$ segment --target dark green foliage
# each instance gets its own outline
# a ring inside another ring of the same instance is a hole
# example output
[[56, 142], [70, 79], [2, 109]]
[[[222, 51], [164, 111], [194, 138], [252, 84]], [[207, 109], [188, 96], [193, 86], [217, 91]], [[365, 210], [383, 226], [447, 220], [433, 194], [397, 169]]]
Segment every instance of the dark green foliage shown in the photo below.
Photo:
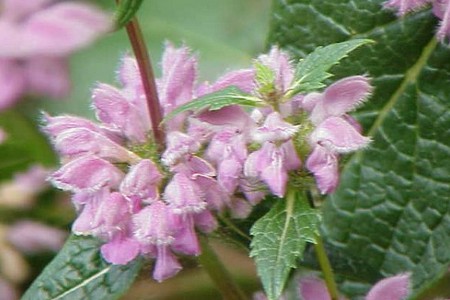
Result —
[[[384, 1], [349, 0], [323, 1], [294, 0], [290, 1], [276, 1], [269, 42], [278, 44], [300, 58], [318, 46], [358, 38], [367, 38], [376, 42], [358, 50], [332, 71], [339, 78], [352, 75], [368, 74], [376, 88], [373, 97], [356, 115], [374, 141], [367, 150], [352, 157], [344, 168], [340, 187], [336, 193], [328, 198], [323, 209], [324, 221], [323, 232], [327, 241], [351, 259], [362, 260], [367, 266], [384, 276], [406, 271], [413, 271], [414, 292], [427, 288], [427, 283], [442, 275], [450, 263], [450, 134], [450, 49], [444, 45], [437, 44], [434, 38], [436, 20], [429, 11], [423, 11], [398, 20], [392, 12], [381, 8]], [[374, 281], [370, 273], [360, 279]]]

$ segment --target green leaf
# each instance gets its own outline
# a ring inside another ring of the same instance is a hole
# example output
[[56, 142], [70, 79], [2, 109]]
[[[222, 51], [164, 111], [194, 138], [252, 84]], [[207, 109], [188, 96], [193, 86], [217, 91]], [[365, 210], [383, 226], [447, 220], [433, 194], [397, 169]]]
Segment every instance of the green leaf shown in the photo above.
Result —
[[236, 105], [253, 107], [257, 106], [261, 104], [261, 100], [246, 94], [234, 86], [230, 86], [221, 90], [205, 95], [185, 104], [178, 107], [165, 116], [162, 122], [166, 122], [174, 117], [179, 114], [185, 112], [192, 112], [197, 113], [206, 110], [218, 110], [224, 107], [232, 105]]
[[279, 199], [277, 204], [263, 217], [254, 224], [251, 230], [253, 237], [250, 256], [254, 258], [256, 262], [258, 273], [261, 278], [266, 293], [269, 299], [278, 299], [282, 292], [291, 269], [296, 267], [296, 261], [302, 257], [307, 242], [315, 243], [315, 240], [318, 233], [318, 226], [320, 219], [318, 212], [310, 207], [303, 193], [296, 191], [289, 191], [286, 199]]
[[114, 265], [110, 265], [103, 260], [99, 252], [99, 248], [101, 244], [97, 239], [90, 237], [84, 237], [72, 235], [67, 241], [63, 248], [49, 265], [45, 269], [26, 292], [22, 300], [91, 299], [117, 299], [127, 290], [134, 280], [140, 269], [142, 264], [141, 260], [136, 260], [124, 266]]
[[293, 95], [300, 93], [305, 93], [320, 89], [325, 86], [324, 81], [333, 75], [327, 71], [333, 66], [337, 64], [341, 60], [346, 57], [348, 53], [359, 47], [373, 41], [366, 39], [355, 39], [344, 42], [332, 44], [324, 47], [318, 47], [310, 54], [299, 62], [296, 69], [293, 86], [290, 88]]
[[412, 272], [413, 286], [413, 298], [444, 274], [450, 264], [450, 179], [450, 140], [448, 132], [450, 125], [450, 48], [435, 42], [437, 20], [428, 9], [399, 19], [391, 12], [382, 8], [383, 0], [370, 1], [362, 0], [319, 1], [301, 0], [286, 1], [276, 0], [270, 41], [288, 49], [299, 57], [303, 57], [315, 47], [356, 38], [370, 39], [376, 42], [356, 51], [332, 70], [337, 78], [358, 74], [368, 74], [376, 88], [370, 101], [355, 114], [367, 133], [373, 137], [373, 142], [368, 149], [353, 156], [344, 167], [338, 191], [327, 199], [323, 211], [324, 218], [323, 233], [326, 240], [350, 258], [365, 262], [369, 268], [375, 270], [371, 276], [361, 276], [360, 280], [374, 282], [376, 273], [387, 276], [406, 271]]
[[119, 29], [126, 25], [134, 16], [137, 12], [142, 4], [143, 0], [121, 0], [118, 5], [115, 14], [116, 28]]

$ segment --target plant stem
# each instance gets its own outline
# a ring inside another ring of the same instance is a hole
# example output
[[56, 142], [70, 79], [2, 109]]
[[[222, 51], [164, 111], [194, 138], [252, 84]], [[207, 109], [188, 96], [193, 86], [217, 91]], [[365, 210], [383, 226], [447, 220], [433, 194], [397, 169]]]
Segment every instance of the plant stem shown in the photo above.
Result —
[[244, 294], [233, 280], [231, 276], [215, 253], [213, 249], [209, 245], [207, 237], [199, 235], [199, 237], [202, 250], [199, 260], [201, 264], [205, 269], [208, 274], [222, 295], [223, 299], [232, 300], [245, 300], [246, 298]]
[[[322, 237], [318, 234], [316, 237], [316, 244], [314, 245], [316, 256], [317, 258], [324, 277], [328, 292], [332, 300], [339, 300], [339, 294], [335, 280], [334, 275], [331, 264], [328, 258], [324, 245]], [[317, 209], [314, 204], [319, 201], [315, 201], [314, 193], [308, 190], [307, 195], [311, 200], [311, 207]]]
[[332, 300], [338, 300], [338, 292], [336, 283], [334, 279], [334, 276], [332, 268], [326, 253], [323, 241], [321, 237], [317, 235], [316, 242], [318, 242], [314, 245], [317, 258], [319, 262], [325, 281], [328, 291]]
[[148, 52], [137, 18], [135, 16], [125, 27], [137, 62], [140, 73], [145, 95], [153, 133], [155, 141], [157, 144], [160, 151], [164, 148], [164, 132], [160, 126], [162, 119], [162, 111], [157, 92], [155, 80], [150, 58]]

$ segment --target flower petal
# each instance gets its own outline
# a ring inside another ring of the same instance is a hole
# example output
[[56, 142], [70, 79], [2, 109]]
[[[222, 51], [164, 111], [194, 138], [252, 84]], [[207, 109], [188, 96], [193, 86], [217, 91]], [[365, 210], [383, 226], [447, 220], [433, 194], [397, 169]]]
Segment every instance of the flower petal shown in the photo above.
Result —
[[324, 282], [318, 278], [310, 277], [305, 277], [300, 279], [298, 289], [302, 299], [327, 300], [332, 300], [329, 294], [326, 286]]
[[137, 200], [142, 201], [149, 203], [157, 199], [158, 193], [158, 185], [162, 178], [162, 176], [155, 164], [151, 160], [145, 159], [136, 164], [132, 166], [122, 182], [120, 186], [120, 192], [126, 196], [133, 199], [137, 197]]
[[128, 263], [134, 259], [139, 253], [139, 245], [137, 242], [130, 238], [118, 235], [107, 243], [101, 246], [101, 251], [102, 255], [105, 259], [107, 261], [113, 264], [124, 265]]
[[5, 59], [0, 59], [0, 83], [2, 87], [0, 90], [0, 111], [12, 106], [15, 102], [19, 100], [20, 96], [25, 92], [26, 88], [26, 82], [25, 75], [21, 66], [14, 61]]
[[76, 192], [85, 190], [94, 192], [105, 186], [113, 188], [117, 188], [122, 180], [124, 175], [121, 171], [108, 161], [96, 157], [88, 156], [83, 156], [71, 161], [63, 166], [51, 175], [50, 179], [55, 186], [61, 189]]
[[93, 92], [92, 96], [97, 118], [104, 123], [109, 125], [113, 128], [119, 129], [126, 137], [132, 141], [142, 143], [146, 141], [148, 134], [150, 130], [150, 126], [148, 118], [143, 118], [138, 108], [131, 102], [126, 99], [124, 94], [116, 88], [106, 84], [99, 84]]
[[281, 141], [285, 141], [293, 137], [298, 130], [300, 126], [295, 126], [289, 123], [285, 122], [281, 116], [278, 112], [273, 112], [267, 116], [263, 126], [259, 128], [254, 132], [253, 136], [254, 140], [260, 143], [271, 141], [272, 142]]
[[381, 299], [388, 300], [402, 300], [406, 298], [410, 291], [410, 278], [409, 274], [401, 274], [386, 278], [376, 283], [372, 288], [367, 295], [365, 299], [368, 300], [377, 300]]
[[204, 200], [204, 194], [197, 184], [186, 175], [181, 173], [177, 173], [167, 185], [164, 192], [164, 198], [175, 213], [179, 214], [186, 213], [198, 213], [202, 211], [206, 208], [206, 203]]
[[433, 11], [436, 16], [441, 19], [438, 30], [436, 34], [438, 38], [442, 41], [444, 40], [446, 36], [450, 38], [450, 1], [448, 0], [437, 0], [433, 2]]
[[319, 124], [319, 126], [311, 133], [310, 140], [313, 145], [318, 144], [338, 153], [346, 153], [363, 148], [371, 142], [370, 138], [362, 136], [354, 127], [342, 118], [336, 117], [331, 117]]
[[174, 215], [170, 208], [162, 201], [155, 201], [155, 202], [147, 206], [137, 213], [132, 216], [133, 224], [133, 231], [135, 239], [144, 245], [170, 245], [174, 240], [174, 236], [181, 224], [180, 224], [178, 216]]
[[394, 8], [398, 9], [398, 14], [400, 15], [404, 15], [409, 12], [420, 9], [422, 7], [431, 2], [433, 0], [390, 0], [384, 3], [384, 7], [389, 8]]
[[107, 15], [98, 9], [86, 4], [73, 2], [61, 2], [33, 14], [23, 23], [23, 31], [24, 41], [26, 41], [29, 55], [66, 55], [75, 50], [87, 45], [100, 36], [110, 30], [112, 26], [112, 18]]
[[307, 159], [306, 164], [307, 169], [311, 171], [315, 176], [318, 187], [322, 194], [326, 194], [331, 193], [335, 190], [337, 186], [339, 181], [338, 164], [337, 156], [325, 148], [317, 145]]
[[71, 87], [68, 64], [67, 60], [65, 58], [53, 57], [34, 57], [31, 59], [27, 60], [24, 65], [24, 69], [29, 91], [30, 92], [49, 96], [53, 98], [62, 98], [68, 95]]
[[338, 81], [326, 88], [322, 96], [322, 100], [317, 102], [311, 114], [310, 118], [314, 124], [318, 124], [328, 117], [333, 116], [341, 116], [348, 112], [353, 110], [366, 100], [372, 90], [372, 88], [367, 77], [363, 76], [351, 76]]
[[154, 265], [153, 277], [156, 281], [161, 282], [167, 279], [176, 275], [182, 268], [181, 264], [178, 261], [167, 246], [158, 246], [157, 249], [157, 256], [155, 266]]

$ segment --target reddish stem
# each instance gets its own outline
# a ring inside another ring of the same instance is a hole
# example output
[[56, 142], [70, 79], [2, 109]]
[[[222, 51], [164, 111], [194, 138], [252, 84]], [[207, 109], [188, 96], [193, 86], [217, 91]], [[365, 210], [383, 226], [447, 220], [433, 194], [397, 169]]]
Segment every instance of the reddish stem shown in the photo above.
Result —
[[126, 26], [126, 30], [134, 53], [136, 58], [141, 77], [147, 104], [147, 106], [151, 121], [151, 125], [155, 141], [157, 144], [160, 151], [164, 148], [164, 133], [162, 129], [159, 125], [161, 124], [163, 118], [162, 111], [157, 92], [155, 80], [150, 58], [148, 52], [137, 18], [135, 16]]

